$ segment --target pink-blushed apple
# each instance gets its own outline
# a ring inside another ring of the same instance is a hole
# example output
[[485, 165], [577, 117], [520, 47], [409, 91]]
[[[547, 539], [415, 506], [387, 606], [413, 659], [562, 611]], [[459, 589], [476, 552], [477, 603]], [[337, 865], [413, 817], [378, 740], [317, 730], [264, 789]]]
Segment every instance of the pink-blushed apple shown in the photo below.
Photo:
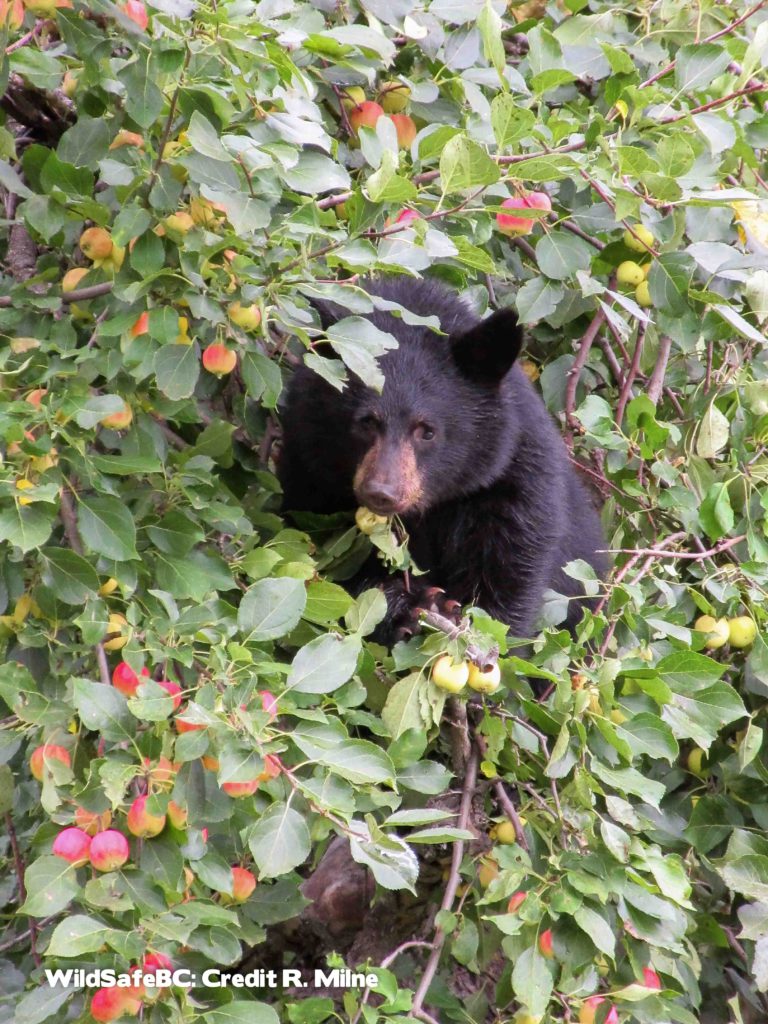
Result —
[[112, 871], [126, 863], [130, 855], [130, 848], [127, 840], [123, 834], [113, 829], [108, 829], [95, 835], [92, 840], [89, 853], [90, 861], [94, 868], [101, 871]]
[[[503, 209], [512, 210], [526, 210], [535, 209], [549, 212], [551, 208], [551, 201], [546, 192], [531, 192], [520, 196], [515, 196], [503, 201], [501, 205]], [[497, 227], [504, 234], [511, 237], [529, 234], [533, 229], [536, 219], [506, 214], [500, 212], [496, 214]]]
[[89, 851], [92, 839], [85, 831], [75, 827], [69, 827], [61, 831], [53, 842], [52, 851], [54, 855], [67, 861], [75, 867], [81, 866], [89, 861]]

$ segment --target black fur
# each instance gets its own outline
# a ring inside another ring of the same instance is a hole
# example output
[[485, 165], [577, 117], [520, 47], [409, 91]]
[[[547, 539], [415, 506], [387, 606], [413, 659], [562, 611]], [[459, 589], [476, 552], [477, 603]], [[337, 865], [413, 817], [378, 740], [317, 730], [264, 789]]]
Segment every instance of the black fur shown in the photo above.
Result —
[[[373, 558], [354, 585], [358, 591], [377, 583], [388, 593], [389, 616], [378, 637], [390, 643], [408, 612], [421, 601], [426, 586], [439, 586], [462, 604], [475, 603], [508, 625], [515, 636], [530, 636], [546, 587], [576, 598], [580, 587], [560, 570], [565, 563], [581, 557], [602, 573], [606, 565], [597, 551], [604, 546], [597, 510], [570, 462], [562, 439], [543, 402], [515, 361], [521, 346], [521, 333], [513, 314], [506, 309], [482, 321], [453, 293], [433, 281], [394, 280], [368, 282], [368, 292], [399, 303], [420, 316], [438, 315], [446, 337], [378, 311], [369, 316], [375, 325], [397, 337], [400, 346], [380, 359], [386, 382], [380, 396], [354, 378], [341, 394], [308, 368], [299, 368], [290, 384], [283, 416], [284, 440], [278, 470], [284, 493], [284, 509], [329, 513], [367, 504], [387, 513], [401, 500], [396, 476], [402, 444], [411, 446], [422, 487], [419, 501], [402, 514], [416, 564], [429, 574], [411, 579], [411, 592]], [[375, 466], [353, 490], [353, 479], [362, 459], [376, 441], [381, 451]], [[433, 440], [414, 439], [413, 427], [419, 423], [434, 430]], [[321, 315], [325, 326], [346, 311], [324, 306]], [[580, 618], [579, 601], [572, 601], [567, 625], [571, 626]]]

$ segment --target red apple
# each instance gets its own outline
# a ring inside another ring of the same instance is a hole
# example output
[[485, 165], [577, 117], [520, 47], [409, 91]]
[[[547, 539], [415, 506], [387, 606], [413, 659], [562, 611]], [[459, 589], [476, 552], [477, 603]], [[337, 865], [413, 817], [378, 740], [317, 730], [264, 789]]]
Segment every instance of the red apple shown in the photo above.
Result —
[[44, 769], [45, 761], [58, 761], [68, 767], [72, 766], [70, 755], [66, 748], [53, 744], [45, 744], [36, 748], [33, 752], [30, 758], [30, 770], [33, 777], [42, 782]]
[[110, 825], [112, 816], [110, 809], [100, 813], [88, 811], [87, 809], [78, 806], [75, 811], [74, 819], [76, 825], [90, 836], [94, 836], [98, 832], [107, 829]]
[[170, 958], [162, 953], [156, 952], [145, 955], [142, 964], [143, 973], [152, 974], [159, 970], [173, 970], [173, 964]]
[[130, 333], [133, 338], [148, 333], [149, 327], [149, 313], [145, 310], [139, 317], [130, 329]]
[[547, 929], [540, 934], [538, 942], [539, 950], [543, 957], [550, 959], [554, 958], [553, 938], [551, 929]]
[[147, 811], [146, 806], [148, 797], [144, 795], [136, 798], [129, 809], [127, 816], [127, 828], [133, 835], [143, 838], [149, 838], [158, 835], [166, 825], [166, 815], [156, 815]]
[[261, 778], [255, 779], [243, 782], [226, 782], [221, 785], [222, 790], [235, 799], [252, 795], [257, 791], [260, 784]]
[[114, 243], [109, 232], [101, 227], [94, 226], [85, 230], [81, 235], [79, 239], [80, 248], [87, 259], [94, 261], [108, 258], [112, 252]]
[[379, 104], [373, 101], [365, 101], [360, 104], [349, 111], [348, 116], [349, 123], [355, 136], [357, 136], [360, 128], [364, 126], [370, 128], [374, 128], [379, 118], [384, 115], [384, 110]]
[[25, 401], [36, 408], [40, 408], [43, 399], [47, 393], [47, 389], [43, 388], [38, 388], [33, 390], [26, 396]]
[[128, 842], [124, 835], [117, 830], [109, 829], [98, 833], [92, 840], [89, 853], [91, 864], [99, 871], [111, 871], [123, 865], [129, 859], [130, 851]]
[[264, 757], [264, 768], [259, 777], [259, 781], [265, 782], [272, 778], [278, 777], [282, 769], [281, 763], [278, 757], [274, 755], [269, 754]]
[[232, 871], [233, 893], [232, 898], [233, 902], [241, 903], [247, 900], [253, 892], [257, 884], [257, 880], [252, 872], [242, 867], [233, 867]]
[[421, 219], [421, 214], [415, 210], [409, 209], [402, 209], [395, 219], [394, 223], [407, 225], [418, 219]]
[[[551, 210], [551, 201], [548, 195], [542, 192], [533, 192], [522, 196], [515, 196], [503, 201], [501, 205], [505, 209], [521, 210], [528, 209]], [[502, 233], [511, 236], [524, 235], [530, 233], [536, 221], [532, 218], [527, 218], [499, 213], [496, 215], [497, 227]]]
[[268, 691], [265, 690], [258, 693], [261, 699], [262, 710], [269, 715], [269, 720], [272, 721], [277, 717], [278, 711], [278, 705], [277, 698]]
[[220, 377], [227, 374], [231, 373], [237, 363], [237, 356], [235, 352], [219, 344], [211, 344], [204, 351], [202, 357], [203, 366], [210, 372]]
[[510, 897], [507, 908], [507, 913], [515, 913], [526, 899], [527, 894], [522, 891], [517, 891]]
[[414, 140], [417, 134], [417, 129], [415, 124], [411, 117], [405, 114], [392, 114], [391, 120], [395, 126], [396, 130], [398, 145], [400, 149], [406, 149], [410, 147]]
[[100, 421], [101, 425], [114, 430], [123, 430], [130, 426], [133, 418], [133, 413], [130, 405], [124, 402], [122, 410], [104, 417]]
[[[143, 973], [150, 975], [154, 975], [159, 971], [173, 971], [173, 963], [169, 957], [162, 953], [156, 952], [147, 954], [144, 958], [141, 965]], [[155, 984], [150, 990], [156, 992], [167, 986]]]
[[123, 14], [131, 20], [143, 31], [147, 30], [148, 22], [148, 15], [144, 3], [139, 0], [127, 0], [121, 7]]
[[182, 691], [181, 687], [175, 682], [167, 680], [158, 680], [156, 684], [166, 690], [169, 695], [173, 698], [173, 711], [178, 710], [181, 704], [182, 699], [181, 695]]
[[643, 982], [646, 987], [659, 990], [662, 989], [662, 985], [661, 980], [658, 974], [654, 969], [646, 967], [647, 968], [643, 968]]
[[96, 1022], [109, 1022], [115, 1020], [128, 1013], [138, 1013], [138, 1008], [135, 1012], [129, 1008], [129, 994], [131, 990], [112, 986], [98, 989], [92, 998], [90, 1006], [90, 1014]]
[[177, 732], [180, 734], [193, 731], [202, 730], [207, 727], [203, 724], [197, 724], [186, 721], [177, 715], [174, 719], [174, 724]]
[[[138, 676], [128, 663], [124, 662], [120, 662], [113, 671], [112, 678], [112, 683], [115, 688], [127, 698], [135, 696], [140, 680]], [[148, 669], [144, 668], [140, 671], [143, 677], [149, 677], [149, 673]]]
[[172, 783], [176, 774], [180, 767], [180, 763], [172, 763], [166, 756], [161, 756], [158, 760], [157, 764], [153, 767], [149, 758], [144, 758], [144, 767], [148, 770], [150, 782], [153, 784], [162, 788]]
[[[582, 1004], [579, 1015], [579, 1024], [594, 1024], [598, 1007], [606, 1001], [604, 996], [595, 995], [586, 999]], [[618, 1024], [618, 1013], [615, 1007], [611, 1007], [609, 1012], [605, 1019], [604, 1024]]]
[[53, 842], [52, 851], [54, 855], [67, 861], [75, 867], [81, 866], [89, 861], [89, 851], [91, 843], [91, 838], [87, 833], [76, 827], [69, 827], [61, 831]]
[[188, 808], [182, 807], [174, 801], [170, 800], [167, 807], [167, 814], [173, 826], [178, 829], [186, 829], [188, 820]]

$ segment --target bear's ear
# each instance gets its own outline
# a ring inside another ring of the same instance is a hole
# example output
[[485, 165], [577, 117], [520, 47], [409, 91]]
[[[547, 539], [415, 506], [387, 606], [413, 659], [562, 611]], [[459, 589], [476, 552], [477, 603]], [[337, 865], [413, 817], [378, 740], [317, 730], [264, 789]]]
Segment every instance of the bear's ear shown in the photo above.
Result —
[[499, 383], [513, 365], [522, 347], [523, 332], [512, 309], [506, 308], [494, 313], [463, 334], [451, 337], [451, 347], [454, 360], [462, 374], [481, 383], [492, 384]]

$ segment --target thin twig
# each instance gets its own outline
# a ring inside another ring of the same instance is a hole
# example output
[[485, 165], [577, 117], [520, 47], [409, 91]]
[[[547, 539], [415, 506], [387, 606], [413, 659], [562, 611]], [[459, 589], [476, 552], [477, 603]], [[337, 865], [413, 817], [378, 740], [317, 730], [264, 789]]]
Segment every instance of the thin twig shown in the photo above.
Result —
[[[19, 906], [26, 901], [27, 894], [25, 886], [25, 867], [13, 821], [9, 810], [4, 816], [13, 856], [19, 890]], [[31, 917], [29, 926], [30, 952], [37, 967], [41, 966], [41, 959], [36, 949], [37, 929], [37, 922]]]
[[744, 534], [736, 537], [721, 541], [716, 545], [703, 551], [693, 552], [667, 551], [659, 545], [652, 548], [630, 549], [612, 549], [612, 553], [624, 553], [642, 556], [651, 556], [659, 558], [683, 559], [687, 560], [698, 561], [715, 556], [737, 545], [746, 539], [748, 535]]
[[[393, 963], [396, 958], [409, 949], [414, 948], [431, 948], [431, 943], [420, 940], [411, 940], [404, 942], [384, 958], [379, 965], [380, 969], [387, 969]], [[371, 989], [367, 986], [363, 992], [360, 1004], [355, 1015], [349, 1024], [358, 1024], [364, 1007], [367, 1003], [371, 993]]]
[[[423, 1005], [439, 964], [441, 953], [448, 935], [438, 926], [431, 944], [432, 951], [415, 994], [410, 1014], [414, 1017], [430, 1022], [430, 1016], [424, 1012]], [[473, 743], [466, 770], [463, 786], [459, 816], [457, 827], [466, 831], [469, 822], [476, 783], [479, 759], [478, 747]], [[444, 911], [450, 911], [453, 905], [460, 880], [460, 867], [464, 854], [465, 840], [457, 840], [453, 845], [451, 868], [440, 909]]]
[[576, 394], [581, 372], [586, 364], [592, 345], [602, 325], [606, 319], [606, 313], [601, 305], [596, 313], [582, 338], [573, 365], [567, 374], [568, 378], [565, 397], [565, 414], [569, 440], [572, 441], [574, 431], [578, 425], [574, 415]]
[[[722, 29], [705, 38], [701, 43], [707, 43], [712, 42], [730, 33], [741, 24], [758, 12], [765, 6], [768, 0], [761, 0], [741, 16]], [[640, 84], [637, 88], [642, 89], [646, 88], [667, 75], [675, 69], [677, 62], [673, 60], [649, 78]]]
[[662, 335], [659, 340], [659, 344], [656, 362], [649, 381], [647, 391], [647, 395], [654, 405], [657, 405], [661, 396], [664, 386], [664, 380], [672, 344], [672, 339], [668, 336]]
[[635, 347], [630, 365], [620, 393], [615, 420], [616, 423], [620, 428], [633, 385], [639, 370], [640, 361], [642, 354], [645, 335], [645, 324], [641, 320], [638, 324]]

